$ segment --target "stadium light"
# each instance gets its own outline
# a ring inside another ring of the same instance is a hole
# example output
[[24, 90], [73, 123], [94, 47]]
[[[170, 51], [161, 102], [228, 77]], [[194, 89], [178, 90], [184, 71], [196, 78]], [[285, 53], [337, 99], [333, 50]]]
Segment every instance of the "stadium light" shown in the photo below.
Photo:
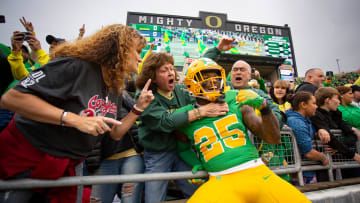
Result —
[[340, 70], [339, 61], [341, 59], [336, 59], [337, 64], [338, 68], [339, 74], [341, 74]]

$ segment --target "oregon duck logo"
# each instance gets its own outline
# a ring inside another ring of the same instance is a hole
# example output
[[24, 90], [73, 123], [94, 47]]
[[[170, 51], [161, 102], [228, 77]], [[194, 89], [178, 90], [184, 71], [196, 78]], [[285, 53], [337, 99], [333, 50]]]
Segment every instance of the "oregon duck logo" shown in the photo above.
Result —
[[[222, 21], [220, 17], [216, 16], [208, 16], [205, 18], [205, 22], [208, 27], [214, 28], [218, 28], [222, 26]], [[214, 24], [214, 21], [216, 21], [216, 24]], [[214, 19], [216, 20], [211, 20]]]

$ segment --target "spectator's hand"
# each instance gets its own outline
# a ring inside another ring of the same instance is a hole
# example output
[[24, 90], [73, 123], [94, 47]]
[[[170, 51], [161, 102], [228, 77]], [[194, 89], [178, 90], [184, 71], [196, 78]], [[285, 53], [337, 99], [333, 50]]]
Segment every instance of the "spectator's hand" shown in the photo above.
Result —
[[17, 31], [13, 32], [13, 37], [12, 35], [11, 40], [12, 50], [16, 52], [20, 52], [21, 50], [21, 46], [22, 46], [24, 41], [24, 37], [23, 33], [20, 32], [20, 31]]
[[237, 96], [236, 95], [236, 99], [238, 102], [240, 107], [244, 105], [248, 105], [257, 109], [261, 109], [266, 106], [266, 102], [264, 98], [258, 95], [258, 94], [251, 90], [246, 89], [244, 90], [240, 90]]
[[111, 129], [107, 124], [119, 125], [123, 124], [121, 122], [114, 119], [100, 116], [93, 117], [79, 116], [81, 117], [77, 118], [75, 123], [70, 123], [67, 125], [73, 126], [82, 132], [97, 136], [100, 134], [104, 134], [105, 132], [109, 132], [112, 130]]
[[321, 165], [325, 166], [329, 164], [329, 158], [328, 160], [327, 156], [323, 155], [325, 156], [325, 160], [321, 162]]
[[337, 153], [337, 150], [332, 148], [328, 145], [324, 145], [324, 152], [330, 155], [335, 155], [333, 154]]
[[150, 45], [150, 50], [153, 50], [155, 46], [154, 42], [153, 44], [152, 42]]
[[254, 78], [257, 80], [260, 80], [261, 78], [259, 71], [256, 70], [254, 74]]
[[235, 43], [234, 45], [233, 43], [235, 39], [233, 37], [232, 39], [228, 38], [222, 38], [220, 42], [219, 43], [216, 48], [220, 51], [227, 51], [234, 47], [235, 47]]
[[34, 28], [31, 22], [27, 21], [26, 21], [25, 17], [22, 17], [22, 20], [21, 18], [19, 19], [21, 23], [25, 28], [27, 31], [32, 33], [34, 32]]
[[30, 40], [27, 41], [30, 47], [33, 51], [37, 51], [37, 50], [41, 49], [41, 44], [39, 40], [33, 35], [28, 35], [30, 39]]
[[318, 136], [321, 141], [326, 144], [327, 143], [330, 141], [330, 135], [327, 130], [323, 129], [319, 129], [318, 132]]
[[221, 115], [225, 115], [228, 111], [229, 112], [228, 104], [226, 103], [211, 103], [204, 105], [199, 108], [200, 113], [202, 117], [217, 117]]
[[151, 79], [149, 79], [142, 90], [137, 102], [136, 107], [142, 110], [143, 110], [151, 103], [154, 98], [153, 93], [152, 95], [152, 90], [148, 90], [149, 87], [151, 83]]
[[78, 38], [79, 40], [83, 38], [85, 31], [85, 24], [83, 24], [83, 25], [79, 30], [79, 34]]

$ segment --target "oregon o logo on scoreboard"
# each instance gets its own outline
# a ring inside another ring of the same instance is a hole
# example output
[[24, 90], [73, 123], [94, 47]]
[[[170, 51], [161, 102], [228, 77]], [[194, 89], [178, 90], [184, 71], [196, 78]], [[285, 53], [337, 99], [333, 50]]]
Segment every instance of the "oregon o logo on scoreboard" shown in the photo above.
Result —
[[[222, 26], [222, 21], [220, 17], [216, 16], [207, 16], [205, 19], [205, 21], [206, 25], [212, 28], [218, 28]], [[215, 19], [214, 18], [216, 19], [217, 23], [216, 25], [212, 25], [211, 23], [211, 19]]]

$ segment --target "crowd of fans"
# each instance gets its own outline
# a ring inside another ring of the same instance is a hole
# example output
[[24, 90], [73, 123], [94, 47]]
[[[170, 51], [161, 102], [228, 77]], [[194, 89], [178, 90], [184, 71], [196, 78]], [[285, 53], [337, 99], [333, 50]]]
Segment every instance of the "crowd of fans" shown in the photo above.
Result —
[[[89, 38], [84, 38], [85, 24], [80, 28], [78, 38], [72, 44], [64, 39], [48, 35], [45, 39], [50, 46], [49, 53], [42, 49], [40, 42], [37, 38], [33, 24], [23, 17], [20, 21], [27, 32], [14, 31], [10, 39], [10, 46], [0, 44], [0, 64], [3, 72], [1, 80], [0, 138], [2, 149], [0, 156], [0, 179], [16, 179], [30, 177], [49, 178], [38, 174], [34, 176], [33, 171], [38, 172], [38, 165], [30, 165], [46, 157], [47, 163], [41, 167], [58, 167], [65, 164], [64, 170], [79, 167], [81, 172], [75, 175], [107, 175], [199, 170], [204, 169], [210, 173], [211, 184], [216, 181], [211, 177], [220, 177], [228, 169], [242, 171], [238, 167], [243, 165], [245, 159], [253, 164], [250, 168], [258, 167], [257, 161], [261, 157], [265, 165], [272, 161], [258, 154], [251, 158], [247, 157], [231, 166], [219, 162], [214, 166], [201, 160], [190, 160], [187, 156], [193, 156], [190, 141], [195, 145], [201, 142], [191, 138], [191, 134], [179, 135], [181, 130], [188, 133], [186, 129], [194, 126], [201, 121], [221, 118], [230, 112], [239, 113], [241, 119], [237, 124], [263, 139], [261, 148], [270, 148], [282, 144], [283, 139], [279, 137], [281, 127], [289, 127], [293, 130], [302, 156], [308, 159], [318, 161], [323, 165], [330, 164], [325, 154], [339, 153], [360, 163], [360, 156], [353, 148], [356, 142], [360, 140], [360, 103], [359, 73], [352, 72], [336, 76], [330, 73], [325, 75], [321, 69], [308, 69], [304, 79], [297, 78], [293, 83], [279, 79], [272, 84], [265, 83], [257, 70], [252, 73], [252, 67], [245, 61], [239, 60], [234, 63], [226, 84], [220, 85], [224, 94], [232, 95], [241, 106], [241, 112], [230, 107], [230, 101], [219, 101], [220, 95], [200, 94], [195, 98], [188, 92], [199, 93], [196, 86], [192, 87], [184, 81], [178, 81], [173, 57], [165, 53], [148, 53], [142, 62], [139, 54], [145, 45], [145, 39], [136, 31], [123, 25], [113, 25], [103, 29]], [[103, 202], [112, 202], [117, 193], [122, 202], [157, 202], [166, 200], [169, 181], [153, 181], [144, 183], [133, 183], [98, 185], [80, 189], [76, 197], [69, 195], [69, 202], [89, 200]], [[24, 142], [24, 153], [36, 154], [36, 160], [25, 166], [24, 171], [9, 165], [10, 158], [4, 158], [4, 154], [11, 153], [24, 159], [9, 143], [16, 145]], [[203, 188], [186, 180], [178, 180], [174, 182], [185, 197], [195, 202], [208, 198], [201, 192], [201, 188], [214, 189], [207, 184]], [[234, 39], [223, 38], [218, 42], [217, 46], [206, 51], [203, 56], [215, 60], [222, 51], [227, 51], [234, 47]], [[21, 192], [24, 201], [33, 202], [41, 202], [48, 198], [63, 198], [46, 191], [35, 192], [30, 190]], [[56, 74], [67, 74], [68, 78], [77, 78], [73, 85], [85, 92], [89, 92], [87, 84], [97, 85], [97, 94], [88, 101], [76, 98], [87, 97], [71, 86], [68, 79], [63, 81]], [[300, 200], [304, 197], [282, 180], [292, 183], [291, 174], [283, 174], [275, 181], [278, 186]], [[321, 174], [310, 172], [304, 174], [304, 183], [315, 183], [323, 180]], [[0, 191], [0, 202], [10, 202], [16, 198], [16, 194]], [[312, 143], [316, 138], [328, 147], [327, 151], [320, 153]], [[338, 140], [329, 129], [342, 129], [344, 140]], [[63, 132], [65, 141], [74, 142], [69, 146], [58, 146], [65, 143], [59, 140]], [[217, 64], [213, 60], [202, 59], [202, 66]], [[30, 108], [41, 106], [46, 109], [39, 114]], [[214, 77], [212, 73], [202, 69], [205, 79]], [[53, 130], [53, 138], [43, 139], [40, 135], [45, 135]], [[16, 106], [13, 101], [22, 101], [19, 105], [26, 105], [29, 101], [29, 108]], [[360, 176], [359, 170], [354, 170], [350, 176], [355, 177]], [[64, 175], [50, 173], [50, 178], [58, 178]], [[89, 109], [89, 105], [100, 106], [101, 110]], [[40, 79], [50, 77], [45, 84], [39, 83]], [[104, 55], [93, 58], [98, 53], [105, 50]], [[76, 106], [76, 110], [72, 107], [66, 105], [67, 101]], [[61, 162], [51, 160], [61, 156]], [[44, 127], [33, 131], [36, 125]], [[266, 168], [261, 168], [261, 172], [268, 173]], [[204, 153], [205, 149], [200, 148], [198, 153]], [[85, 123], [79, 125], [75, 118]], [[75, 148], [83, 142], [83, 148]], [[286, 158], [280, 160], [286, 166]], [[66, 171], [67, 176], [76, 174]], [[275, 195], [275, 199], [281, 199], [280, 195]], [[87, 77], [99, 82], [88, 81]], [[30, 104], [33, 100], [38, 106]], [[209, 83], [205, 83], [209, 92]], [[77, 70], [77, 65], [84, 69]], [[33, 132], [40, 134], [33, 137]], [[52, 145], [57, 150], [49, 149]], [[178, 111], [186, 106], [186, 110]], [[115, 115], [109, 117], [107, 113]]]
[[[346, 72], [348, 73], [343, 73], [338, 75], [328, 76], [326, 76], [326, 80], [324, 82], [324, 86], [328, 86], [336, 88], [336, 87], [341, 86], [348, 86], [354, 84], [355, 82], [359, 77], [359, 73], [357, 72]], [[294, 80], [294, 84], [297, 85], [304, 81], [304, 78], [297, 78]]]

